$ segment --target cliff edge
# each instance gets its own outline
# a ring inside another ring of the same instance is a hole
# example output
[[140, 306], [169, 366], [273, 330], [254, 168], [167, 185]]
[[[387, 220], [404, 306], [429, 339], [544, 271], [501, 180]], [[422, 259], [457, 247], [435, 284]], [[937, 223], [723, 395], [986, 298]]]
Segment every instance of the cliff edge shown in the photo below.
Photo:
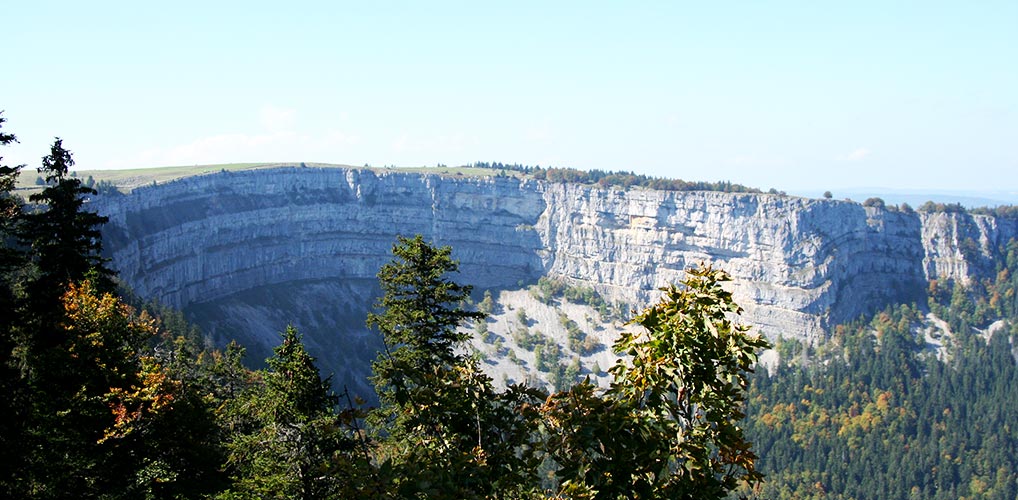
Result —
[[1018, 234], [1015, 221], [960, 213], [901, 212], [849, 202], [760, 194], [603, 189], [591, 186], [500, 177], [463, 177], [353, 169], [292, 167], [201, 175], [137, 189], [124, 196], [101, 197], [93, 203], [110, 221], [104, 230], [106, 249], [122, 279], [143, 297], [182, 308], [219, 337], [240, 337], [255, 345], [272, 346], [275, 332], [292, 322], [305, 330], [310, 343], [317, 346], [326, 367], [336, 371], [361, 370], [365, 361], [338, 353], [370, 350], [374, 344], [364, 332], [363, 315], [376, 294], [375, 273], [388, 259], [395, 236], [419, 233], [439, 244], [451, 245], [463, 271], [459, 280], [481, 289], [515, 289], [550, 274], [596, 288], [607, 299], [640, 307], [654, 298], [657, 288], [680, 279], [685, 268], [702, 261], [713, 263], [733, 274], [735, 299], [747, 310], [744, 319], [769, 336], [789, 336], [815, 341], [823, 338], [825, 327], [894, 302], [923, 300], [928, 279], [968, 280], [993, 273], [996, 250]]

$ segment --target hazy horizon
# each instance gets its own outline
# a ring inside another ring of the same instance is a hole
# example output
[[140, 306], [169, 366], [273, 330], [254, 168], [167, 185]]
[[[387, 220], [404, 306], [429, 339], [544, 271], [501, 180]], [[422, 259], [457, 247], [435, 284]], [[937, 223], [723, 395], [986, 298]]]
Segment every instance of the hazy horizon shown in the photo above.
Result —
[[6, 164], [36, 167], [56, 135], [74, 154], [79, 169], [98, 169], [222, 163], [296, 161], [417, 167], [491, 161], [584, 169], [627, 170], [654, 176], [737, 183], [792, 192], [859, 189], [985, 192], [1018, 192], [1018, 66], [1012, 63], [1018, 43], [1018, 3], [955, 4], [858, 2], [841, 6], [783, 2], [707, 5], [666, 2], [619, 6], [575, 2], [486, 5], [471, 3], [302, 3], [278, 5], [175, 3], [171, 9], [145, 4], [85, 4], [43, 1], [5, 6], [8, 55], [0, 85], [0, 110], [21, 142], [0, 152]]

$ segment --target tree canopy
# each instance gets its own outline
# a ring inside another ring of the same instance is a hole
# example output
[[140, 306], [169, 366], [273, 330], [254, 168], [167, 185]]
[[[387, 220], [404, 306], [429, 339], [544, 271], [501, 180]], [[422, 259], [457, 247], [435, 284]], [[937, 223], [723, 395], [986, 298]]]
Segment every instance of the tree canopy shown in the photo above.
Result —
[[[740, 311], [719, 283], [728, 277], [709, 268], [692, 270], [684, 285], [668, 289], [662, 302], [637, 316], [631, 324], [640, 331], [624, 336], [614, 347], [625, 356], [612, 370], [614, 381], [608, 390], [575, 380], [582, 369], [576, 357], [553, 393], [518, 383], [499, 390], [467, 349], [471, 333], [461, 326], [485, 321], [486, 313], [468, 307], [471, 288], [452, 279], [458, 268], [450, 247], [433, 245], [420, 236], [397, 238], [392, 259], [377, 273], [382, 293], [367, 323], [381, 334], [385, 347], [372, 367], [379, 407], [369, 408], [345, 391], [334, 393], [329, 376], [322, 378], [297, 329], [287, 327], [263, 370], [242, 366], [243, 349], [235, 344], [217, 350], [178, 314], [155, 304], [129, 305], [118, 293], [103, 257], [100, 228], [107, 219], [89, 210], [88, 199], [97, 192], [72, 175], [73, 156], [57, 138], [40, 166], [46, 187], [25, 205], [12, 192], [19, 168], [1, 167], [3, 251], [0, 298], [0, 389], [0, 460], [11, 465], [0, 474], [0, 496], [16, 498], [249, 498], [543, 498], [551, 495], [578, 498], [693, 498], [722, 498], [739, 480], [756, 481], [753, 458], [737, 424], [746, 380], [756, 350], [767, 345], [732, 318]], [[604, 301], [591, 289], [554, 286], [566, 299], [608, 310]], [[570, 329], [572, 342], [581, 342], [575, 323], [559, 318]], [[545, 338], [548, 356], [555, 357], [559, 346]], [[16, 139], [2, 134], [3, 145]]]
[[640, 331], [623, 334], [614, 347], [617, 352], [629, 355], [610, 369], [614, 379], [609, 390], [599, 397], [596, 388], [588, 383], [579, 384], [566, 392], [553, 395], [545, 411], [553, 427], [551, 455], [561, 468], [556, 472], [569, 496], [609, 499], [634, 496], [642, 498], [724, 498], [739, 485], [759, 483], [763, 476], [754, 467], [755, 458], [741, 428], [743, 396], [758, 350], [770, 347], [766, 341], [729, 317], [742, 312], [720, 284], [730, 279], [726, 273], [707, 267], [691, 268], [681, 287], [669, 286], [660, 302], [635, 317], [630, 324], [641, 327]]

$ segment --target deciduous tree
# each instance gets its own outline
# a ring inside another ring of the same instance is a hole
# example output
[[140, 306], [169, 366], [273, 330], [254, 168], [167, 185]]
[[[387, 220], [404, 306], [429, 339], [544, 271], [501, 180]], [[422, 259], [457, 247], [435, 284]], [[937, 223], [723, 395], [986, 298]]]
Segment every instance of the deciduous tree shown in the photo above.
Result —
[[604, 397], [598, 397], [593, 386], [585, 382], [552, 397], [544, 410], [552, 436], [548, 449], [561, 468], [557, 472], [566, 495], [610, 499], [621, 497], [702, 499], [723, 498], [742, 481], [755, 482], [763, 477], [754, 469], [754, 456], [740, 426], [744, 393], [758, 350], [768, 347], [767, 341], [733, 319], [741, 310], [720, 283], [730, 279], [724, 272], [705, 267], [690, 269], [682, 287], [668, 286], [661, 301], [635, 317], [630, 324], [641, 326], [641, 331], [623, 334], [614, 346], [616, 351], [630, 356], [609, 369], [615, 379]]
[[128, 307], [111, 294], [98, 291], [89, 279], [81, 283], [69, 285], [61, 300], [62, 309], [58, 322], [60, 342], [30, 359], [35, 368], [26, 376], [32, 388], [32, 419], [31, 431], [35, 446], [27, 461], [24, 479], [32, 496], [40, 498], [60, 497], [72, 492], [81, 498], [92, 498], [104, 495], [111, 498], [131, 498], [146, 489], [147, 448], [152, 424], [162, 412], [171, 411], [175, 385], [152, 359], [142, 355], [143, 346], [155, 334], [151, 319], [134, 315]]

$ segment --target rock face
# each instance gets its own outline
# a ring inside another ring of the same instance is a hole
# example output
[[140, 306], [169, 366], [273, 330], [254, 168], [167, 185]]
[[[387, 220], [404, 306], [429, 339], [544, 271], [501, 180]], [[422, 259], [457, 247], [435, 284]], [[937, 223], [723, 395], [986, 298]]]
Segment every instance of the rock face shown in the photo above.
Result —
[[265, 354], [288, 321], [301, 327], [327, 368], [339, 373], [366, 369], [365, 354], [373, 345], [363, 327], [363, 316], [377, 292], [375, 273], [388, 260], [395, 236], [419, 233], [440, 244], [452, 246], [463, 271], [460, 280], [481, 289], [515, 289], [549, 273], [594, 286], [609, 299], [643, 306], [653, 298], [657, 288], [681, 278], [684, 268], [702, 261], [716, 264], [734, 275], [733, 292], [746, 310], [744, 319], [768, 335], [820, 340], [826, 327], [895, 301], [921, 299], [929, 278], [966, 280], [992, 272], [995, 250], [1018, 234], [1015, 221], [958, 213], [905, 213], [840, 201], [807, 199], [775, 195], [609, 189], [508, 178], [455, 177], [352, 169], [292, 167], [201, 176], [133, 190], [129, 195], [95, 200], [96, 208], [111, 219], [104, 231], [106, 247], [120, 276], [141, 296], [182, 308], [219, 337], [238, 336], [253, 346], [253, 355]]
[[328, 279], [373, 279], [380, 266], [390, 258], [389, 252], [396, 235], [420, 233], [456, 248], [465, 270], [479, 286], [490, 287], [509, 285], [544, 273], [542, 261], [536, 251], [542, 244], [536, 231], [520, 229], [535, 223], [545, 208], [536, 184], [522, 184], [504, 180], [449, 181], [436, 176], [376, 175], [369, 171], [333, 169], [286, 168], [193, 177], [162, 185], [137, 189], [128, 196], [108, 199], [100, 210], [111, 219], [103, 237], [121, 275], [143, 297], [154, 297], [178, 307], [214, 300], [253, 288], [287, 282]]

